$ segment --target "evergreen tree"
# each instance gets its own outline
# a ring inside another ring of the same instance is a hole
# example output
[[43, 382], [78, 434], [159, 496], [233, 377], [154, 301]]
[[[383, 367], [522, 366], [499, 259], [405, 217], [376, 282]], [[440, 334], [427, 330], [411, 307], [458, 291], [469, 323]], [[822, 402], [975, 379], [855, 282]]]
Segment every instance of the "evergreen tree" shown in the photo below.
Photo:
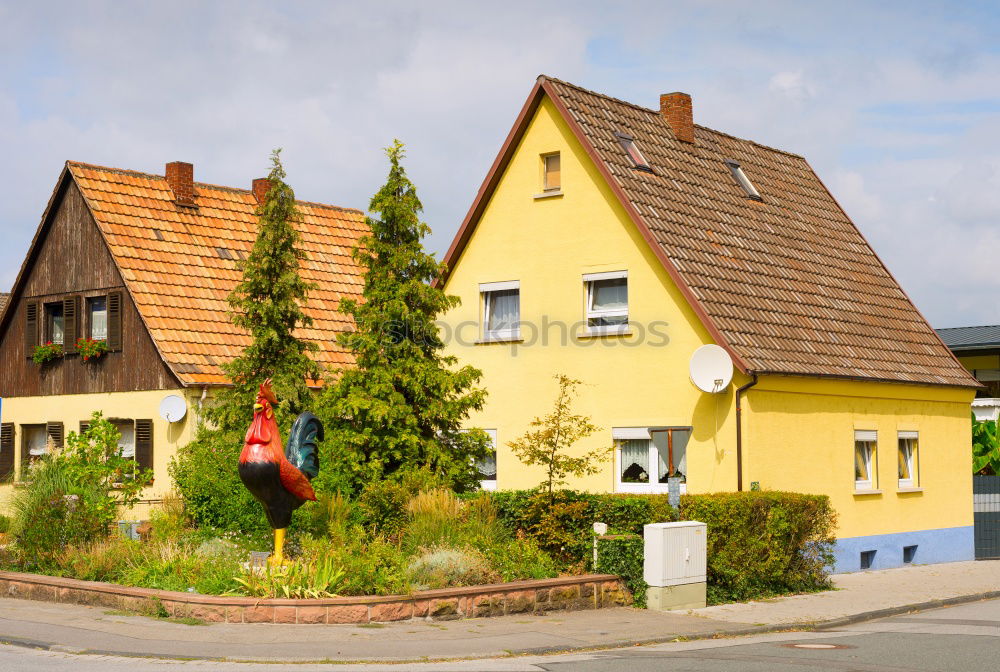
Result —
[[263, 202], [256, 211], [259, 221], [258, 236], [247, 259], [237, 264], [244, 277], [226, 299], [232, 309], [230, 316], [234, 324], [249, 333], [252, 340], [239, 357], [221, 366], [233, 385], [220, 393], [217, 403], [207, 411], [207, 416], [223, 430], [241, 430], [250, 422], [254, 400], [259, 384], [269, 377], [280, 403], [276, 409], [279, 425], [286, 426], [295, 415], [312, 405], [306, 379], [319, 380], [320, 368], [307, 354], [317, 350], [316, 344], [295, 336], [296, 328], [311, 326], [313, 320], [302, 310], [309, 292], [316, 285], [302, 279], [298, 268], [307, 255], [298, 247], [300, 237], [293, 224], [298, 218], [293, 189], [284, 181], [286, 174], [280, 162], [280, 149], [272, 152], [269, 188]]
[[456, 368], [456, 357], [443, 355], [444, 346], [434, 320], [460, 302], [431, 283], [442, 275], [445, 266], [423, 250], [422, 239], [431, 229], [417, 217], [422, 208], [414, 187], [400, 163], [405, 151], [398, 139], [386, 151], [391, 164], [387, 182], [371, 199], [367, 221], [371, 233], [360, 240], [352, 255], [366, 273], [362, 301], [343, 299], [338, 310], [353, 317], [356, 330], [338, 335], [339, 342], [355, 356], [355, 367], [339, 370], [337, 382], [325, 388], [318, 403], [331, 452], [325, 464], [337, 463], [353, 485], [385, 478], [398, 478], [412, 469], [428, 470], [458, 490], [474, 488], [479, 477], [473, 461], [487, 457], [490, 440], [482, 430], [463, 432], [461, 428], [470, 411], [482, 407], [486, 393], [476, 386], [482, 372], [470, 366]]

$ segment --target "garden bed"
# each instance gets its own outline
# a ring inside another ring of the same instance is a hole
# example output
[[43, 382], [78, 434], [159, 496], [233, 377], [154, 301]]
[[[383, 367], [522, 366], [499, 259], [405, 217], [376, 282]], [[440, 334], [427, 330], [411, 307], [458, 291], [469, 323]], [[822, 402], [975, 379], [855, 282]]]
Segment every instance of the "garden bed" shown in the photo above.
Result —
[[592, 574], [487, 585], [419, 591], [409, 595], [346, 597], [315, 599], [264, 599], [206, 595], [122, 586], [114, 584], [32, 574], [0, 571], [0, 594], [7, 597], [106, 607], [150, 615], [164, 614], [177, 618], [194, 618], [214, 623], [351, 624], [399, 621], [412, 619], [441, 620], [604, 608], [630, 604], [631, 598], [618, 577], [604, 574]]

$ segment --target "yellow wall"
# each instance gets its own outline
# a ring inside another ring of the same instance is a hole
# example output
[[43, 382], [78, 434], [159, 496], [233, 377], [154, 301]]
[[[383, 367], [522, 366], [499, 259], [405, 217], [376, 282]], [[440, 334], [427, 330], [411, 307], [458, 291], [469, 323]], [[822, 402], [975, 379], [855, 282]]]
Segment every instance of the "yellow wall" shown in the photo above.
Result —
[[[154, 484], [142, 492], [143, 502], [125, 516], [131, 519], [147, 519], [151, 507], [173, 488], [168, 472], [168, 466], [178, 447], [185, 444], [193, 438], [198, 423], [197, 412], [201, 389], [182, 389], [96, 394], [4, 398], [2, 409], [2, 421], [15, 423], [16, 480], [20, 480], [20, 456], [22, 437], [21, 425], [63, 422], [66, 435], [79, 430], [79, 422], [90, 418], [93, 411], [100, 410], [106, 418], [153, 419], [153, 442]], [[188, 411], [183, 421], [168, 424], [159, 414], [159, 404], [169, 393], [186, 397]], [[7, 501], [16, 485], [4, 484], [0, 486], [0, 511], [5, 510]]]
[[[765, 489], [827, 494], [839, 515], [839, 535], [848, 537], [972, 525], [971, 432], [969, 417], [972, 390], [785, 377], [765, 377], [748, 393], [744, 414], [744, 482], [757, 481]], [[854, 494], [853, 431], [859, 429], [878, 431], [876, 488], [882, 494], [860, 495]], [[918, 431], [918, 492], [899, 492], [897, 468], [897, 431]]]
[[[535, 487], [543, 478], [542, 469], [523, 466], [506, 445], [529, 429], [530, 419], [549, 412], [557, 389], [552, 376], [561, 372], [584, 382], [573, 410], [590, 417], [602, 430], [577, 445], [577, 453], [612, 444], [611, 427], [693, 426], [688, 452], [688, 492], [732, 491], [737, 488], [734, 389], [750, 380], [738, 373], [725, 394], [703, 394], [688, 381], [688, 360], [697, 347], [713, 341], [549, 101], [545, 100], [537, 111], [446, 284], [446, 292], [461, 297], [462, 304], [447, 315], [445, 337], [452, 355], [481, 369], [489, 399], [468, 425], [497, 430], [499, 489]], [[840, 537], [972, 525], [968, 412], [973, 390], [765, 376], [748, 394], [744, 424], [744, 487], [757, 480], [763, 488], [828, 494], [840, 515]], [[628, 271], [629, 318], [642, 326], [662, 320], [669, 339], [665, 344], [634, 335], [594, 338], [560, 337], [559, 322], [579, 331], [584, 315], [584, 273]], [[479, 283], [519, 280], [523, 344], [478, 343], [482, 313]], [[882, 495], [854, 496], [854, 428], [880, 431], [878, 468]], [[918, 430], [922, 492], [896, 493], [896, 430]], [[561, 152], [562, 196], [541, 199], [541, 154]], [[596, 491], [614, 491], [617, 466], [608, 461], [599, 474], [570, 482], [569, 486]], [[546, 326], [547, 341], [527, 325]]]

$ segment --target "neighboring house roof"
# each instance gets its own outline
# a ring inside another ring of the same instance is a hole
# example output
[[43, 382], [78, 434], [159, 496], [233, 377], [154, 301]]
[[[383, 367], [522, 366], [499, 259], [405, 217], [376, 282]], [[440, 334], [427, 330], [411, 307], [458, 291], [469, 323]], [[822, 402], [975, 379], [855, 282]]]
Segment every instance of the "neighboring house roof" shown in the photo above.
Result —
[[[65, 172], [76, 182], [119, 269], [127, 289], [163, 359], [183, 385], [227, 384], [220, 365], [236, 357], [249, 342], [249, 336], [231, 323], [226, 299], [242, 276], [236, 266], [237, 260], [246, 258], [258, 234], [257, 202], [252, 191], [194, 182], [196, 208], [178, 206], [165, 177], [68, 161]], [[352, 325], [350, 318], [336, 311], [341, 297], [359, 298], [363, 285], [362, 273], [350, 255], [359, 238], [367, 232], [362, 211], [299, 201], [300, 222], [295, 227], [301, 235], [301, 248], [307, 256], [300, 269], [302, 277], [319, 285], [310, 294], [304, 311], [313, 318], [313, 326], [299, 329], [297, 335], [320, 345], [314, 359], [326, 367], [353, 363], [351, 356], [336, 344], [336, 335]]]
[[[453, 268], [544, 94], [549, 97], [717, 343], [727, 348], [742, 371], [967, 386], [978, 385], [937, 336], [805, 160], [798, 156], [696, 125], [694, 144], [677, 140], [661, 113], [542, 76], [533, 90], [444, 260]], [[654, 172], [636, 170], [615, 132], [630, 134]], [[764, 199], [750, 200], [732, 175], [726, 159], [737, 161]]]
[[953, 350], [967, 350], [1000, 348], [1000, 325], [989, 325], [985, 326], [978, 326], [947, 328], [942, 328], [936, 330], [946, 345]]

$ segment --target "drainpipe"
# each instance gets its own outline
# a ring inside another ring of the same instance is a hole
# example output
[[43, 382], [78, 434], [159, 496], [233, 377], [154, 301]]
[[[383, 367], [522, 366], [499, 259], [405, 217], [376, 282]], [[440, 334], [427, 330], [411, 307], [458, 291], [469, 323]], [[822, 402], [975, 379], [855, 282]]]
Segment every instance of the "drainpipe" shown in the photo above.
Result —
[[737, 464], [738, 478], [737, 476], [738, 491], [743, 491], [742, 443], [742, 397], [745, 391], [757, 384], [758, 380], [756, 373], [754, 373], [750, 382], [738, 388], [735, 393], [736, 415], [736, 440]]
[[207, 386], [202, 386], [202, 390], [200, 398], [198, 401], [198, 418], [197, 423], [199, 427], [202, 423], [202, 414], [203, 404], [206, 398], [207, 394]]

